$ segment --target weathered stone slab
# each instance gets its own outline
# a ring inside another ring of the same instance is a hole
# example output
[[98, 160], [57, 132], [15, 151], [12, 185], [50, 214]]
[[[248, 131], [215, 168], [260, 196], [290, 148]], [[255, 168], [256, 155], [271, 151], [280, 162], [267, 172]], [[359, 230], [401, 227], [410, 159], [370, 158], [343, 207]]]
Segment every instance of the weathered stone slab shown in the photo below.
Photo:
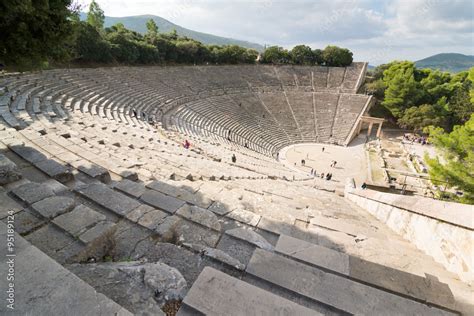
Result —
[[32, 208], [43, 216], [51, 219], [63, 214], [72, 210], [75, 204], [74, 200], [70, 197], [56, 196], [52, 196], [32, 204]]
[[102, 214], [95, 211], [84, 205], [79, 205], [70, 212], [59, 216], [54, 219], [53, 222], [67, 232], [74, 236], [79, 236], [83, 232], [89, 228], [102, 221], [105, 221], [106, 217]]
[[108, 209], [119, 215], [124, 216], [140, 205], [139, 202], [111, 189], [103, 184], [96, 183], [83, 186], [76, 189], [78, 192], [91, 200]]
[[257, 226], [260, 220], [261, 216], [249, 211], [244, 210], [240, 209], [234, 209], [234, 210], [226, 215], [228, 217], [234, 219], [238, 221], [246, 224], [250, 226]]
[[349, 255], [339, 252], [292, 237], [281, 234], [275, 247], [275, 251], [321, 267], [335, 271], [342, 274], [349, 275]]
[[298, 294], [323, 303], [352, 314], [373, 315], [392, 315], [396, 314], [409, 315], [455, 315], [452, 313], [433, 307], [362, 284], [338, 275], [328, 273], [324, 271], [260, 249], [256, 249], [245, 271], [250, 274]]
[[365, 226], [361, 223], [360, 225], [352, 224], [347, 220], [329, 217], [318, 215], [312, 215], [313, 218], [310, 220], [310, 224], [320, 226], [329, 229], [346, 233], [347, 234], [355, 236], [361, 235], [365, 235], [369, 237], [373, 237], [382, 239], [386, 239], [384, 235], [377, 232], [374, 228]]
[[56, 253], [70, 244], [74, 242], [74, 240], [72, 237], [68, 236], [58, 228], [51, 224], [48, 224], [40, 228], [29, 234], [25, 237], [27, 240], [49, 256], [55, 259]]
[[[73, 167], [77, 169], [91, 177], [105, 183], [108, 183], [111, 179], [108, 170], [96, 164], [90, 162], [84, 159], [79, 159], [81, 160], [69, 161], [68, 161]], [[62, 157], [57, 157], [60, 158], [62, 161]]]
[[208, 247], [215, 247], [220, 237], [220, 233], [192, 222], [184, 220], [178, 216], [175, 215], [166, 217], [156, 228], [155, 232], [159, 235], [162, 242], [181, 243], [197, 244]]
[[169, 216], [169, 214], [159, 210], [154, 209], [148, 212], [147, 212], [142, 216], [138, 219], [137, 223], [147, 228], [152, 230], [156, 229], [157, 226], [163, 223], [164, 219]]
[[82, 242], [86, 244], [89, 243], [102, 236], [111, 230], [116, 225], [112, 222], [106, 221], [102, 221], [100, 222], [99, 222], [94, 226], [80, 235], [79, 238]]
[[140, 197], [145, 191], [145, 186], [142, 184], [125, 179], [123, 180], [118, 182], [114, 184], [114, 188], [122, 192], [130, 195], [136, 198]]
[[207, 208], [211, 205], [212, 201], [211, 199], [207, 198], [201, 194], [195, 194], [189, 191], [176, 186], [171, 185], [167, 183], [160, 181], [154, 181], [145, 185], [149, 188], [154, 190], [179, 199], [198, 206], [203, 208]]
[[237, 259], [231, 256], [227, 253], [219, 249], [207, 247], [201, 245], [184, 243], [183, 246], [184, 246], [200, 253], [216, 261], [223, 263], [232, 267], [238, 270], [242, 271], [245, 269], [245, 265], [243, 264]]
[[192, 206], [187, 203], [180, 208], [176, 212], [176, 214], [206, 227], [219, 231], [221, 230], [221, 226], [217, 217], [210, 211], [196, 206]]
[[17, 165], [5, 156], [1, 154], [0, 155], [0, 185], [8, 184], [9, 183], [20, 180], [22, 177], [21, 173], [18, 170]]
[[[15, 274], [15, 284], [22, 286], [21, 295], [15, 295], [15, 314], [22, 315], [93, 315], [104, 316], [108, 315], [127, 316], [132, 314], [122, 307], [104, 295], [97, 292], [89, 285], [36, 248], [32, 246], [16, 233], [15, 238], [15, 269], [22, 272]], [[0, 222], [0, 239], [6, 240], [7, 228]], [[0, 276], [6, 279], [8, 264], [0, 265]], [[6, 304], [1, 304], [0, 309], [0, 314], [8, 314]], [[6, 302], [7, 294], [5, 290], [0, 296], [2, 301]], [[4, 257], [4, 246], [2, 246], [0, 252]]]
[[173, 241], [177, 236], [178, 235], [177, 228], [181, 221], [180, 217], [174, 216], [169, 216], [163, 220], [163, 222], [156, 227], [155, 232], [160, 236], [162, 240], [166, 242]]
[[0, 192], [0, 219], [2, 219], [8, 216], [8, 215], [15, 214], [23, 210], [23, 207], [14, 200], [8, 196], [7, 196], [6, 192]]
[[264, 238], [260, 235], [252, 230], [248, 229], [240, 228], [236, 228], [234, 229], [228, 230], [224, 233], [238, 239], [243, 240], [257, 247], [271, 251], [273, 250], [273, 246]]
[[212, 203], [212, 205], [207, 209], [219, 215], [225, 215], [232, 211], [233, 210], [224, 204], [218, 201], [216, 201]]
[[141, 204], [143, 205], [141, 205], [130, 212], [126, 215], [126, 218], [133, 222], [138, 222], [138, 221], [142, 216], [148, 212], [155, 210], [155, 208], [151, 207], [152, 206]]
[[141, 200], [148, 204], [152, 206], [163, 210], [170, 213], [175, 213], [180, 207], [184, 205], [184, 201], [171, 196], [166, 195], [160, 192], [152, 190], [146, 190], [144, 194], [141, 196]]
[[352, 256], [349, 257], [350, 276], [355, 279], [398, 293], [415, 298], [423, 302], [427, 302], [438, 306], [442, 306], [451, 309], [455, 309], [455, 301], [452, 293], [448, 285], [440, 282], [435, 278], [423, 277], [368, 261]]
[[115, 301], [128, 308], [137, 315], [165, 315], [159, 307], [168, 301], [179, 300], [183, 298], [187, 283], [181, 274], [175, 269], [163, 263], [120, 262], [119, 263], [78, 264], [74, 264], [67, 266], [71, 271]]
[[295, 228], [295, 226], [293, 225], [288, 224], [284, 222], [275, 220], [264, 216], [263, 215], [259, 222], [257, 227], [260, 229], [268, 231], [278, 235], [280, 234], [291, 235]]
[[[219, 271], [206, 266], [191, 288], [183, 301], [184, 304], [206, 315], [226, 315], [230, 316], [255, 315], [279, 315], [283, 316], [298, 315], [320, 315], [319, 313], [285, 299], [272, 293], [266, 291]], [[178, 315], [184, 315], [179, 312]]]
[[58, 181], [54, 179], [49, 179], [43, 182], [42, 183], [52, 189], [55, 194], [58, 194], [69, 190], [69, 188], [63, 184]]
[[29, 204], [31, 204], [46, 198], [54, 195], [54, 192], [47, 186], [38, 183], [30, 182], [13, 189], [11, 192], [21, 200]]
[[36, 167], [51, 177], [62, 183], [64, 183], [73, 180], [73, 176], [71, 172], [68, 168], [54, 160], [50, 159], [48, 159], [35, 163], [34, 162], [35, 168]]
[[[27, 234], [34, 230], [43, 225], [45, 221], [33, 214], [26, 210], [16, 213], [14, 217], [15, 231], [22, 235]], [[3, 222], [7, 223], [11, 218], [3, 218]]]
[[34, 163], [42, 161], [47, 159], [47, 157], [43, 154], [37, 150], [31, 147], [15, 145], [14, 146], [10, 146], [10, 149], [27, 161], [31, 163]]

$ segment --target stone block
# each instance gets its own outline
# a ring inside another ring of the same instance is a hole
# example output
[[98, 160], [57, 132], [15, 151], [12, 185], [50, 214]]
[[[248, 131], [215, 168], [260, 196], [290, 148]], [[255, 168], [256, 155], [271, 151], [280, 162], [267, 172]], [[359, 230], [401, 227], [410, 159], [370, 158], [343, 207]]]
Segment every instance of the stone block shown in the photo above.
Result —
[[54, 195], [54, 193], [50, 187], [38, 183], [30, 182], [22, 185], [13, 189], [11, 192], [17, 197], [21, 200], [29, 204], [31, 204], [46, 198]]
[[105, 221], [106, 217], [102, 214], [95, 211], [84, 205], [79, 205], [70, 212], [59, 216], [52, 221], [61, 228], [66, 231], [70, 234], [77, 237], [84, 231], [102, 221]]
[[170, 213], [175, 213], [180, 207], [184, 205], [184, 201], [171, 196], [166, 195], [160, 192], [152, 190], [146, 190], [144, 194], [141, 196], [141, 200], [148, 204], [152, 206], [163, 210]]
[[[279, 315], [283, 316], [300, 315], [321, 315], [321, 314], [276, 295], [209, 267], [205, 267], [191, 288], [183, 301], [184, 304], [206, 315], [226, 315], [230, 316], [253, 315]], [[178, 315], [184, 315], [179, 312]]]
[[75, 204], [74, 200], [70, 197], [58, 196], [53, 196], [44, 199], [35, 203], [30, 206], [44, 217], [51, 219], [68, 212], [72, 210]]
[[21, 179], [22, 177], [21, 173], [18, 170], [17, 165], [5, 156], [1, 154], [0, 155], [0, 185], [2, 185], [17, 181]]
[[100, 183], [91, 184], [82, 186], [76, 189], [80, 194], [117, 214], [122, 216], [126, 215], [134, 209], [141, 205], [139, 202], [111, 189], [105, 185]]

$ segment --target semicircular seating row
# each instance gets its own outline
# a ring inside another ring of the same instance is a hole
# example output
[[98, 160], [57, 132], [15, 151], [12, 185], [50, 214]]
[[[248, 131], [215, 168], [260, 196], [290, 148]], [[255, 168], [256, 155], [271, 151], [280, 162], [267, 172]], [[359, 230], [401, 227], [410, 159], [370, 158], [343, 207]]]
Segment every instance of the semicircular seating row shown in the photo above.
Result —
[[[239, 178], [258, 179], [271, 177], [301, 180], [308, 176], [298, 175], [273, 159], [246, 148], [224, 143], [218, 143], [213, 138], [199, 139], [164, 130], [128, 113], [133, 106], [138, 112], [143, 109], [136, 102], [124, 108], [122, 103], [115, 103], [103, 95], [99, 96], [77, 87], [77, 83], [73, 84], [58, 79], [58, 70], [17, 76], [7, 76], [0, 79], [0, 138], [14, 137], [12, 144], [22, 143], [26, 146], [35, 148], [44, 154], [66, 164], [73, 166], [86, 162], [102, 167], [102, 171], [122, 177], [133, 179], [138, 175], [141, 180], [177, 178], [206, 179], [222, 179]], [[186, 150], [182, 145], [186, 138], [192, 142], [192, 150]], [[238, 161], [232, 164], [230, 158], [233, 153], [238, 153]], [[114, 97], [111, 92], [109, 98], [124, 98], [123, 94]]]
[[16, 128], [23, 128], [29, 124], [30, 117], [24, 113], [28, 105], [33, 113], [46, 112], [53, 117], [67, 116], [66, 109], [77, 110], [120, 122], [142, 124], [137, 118], [154, 118], [163, 122], [166, 128], [207, 139], [211, 136], [221, 142], [230, 136], [233, 142], [267, 155], [273, 155], [284, 146], [300, 142], [330, 142], [344, 145], [350, 131], [369, 100], [367, 95], [355, 94], [364, 78], [366, 63], [354, 63], [351, 67], [289, 66], [198, 66], [164, 67], [123, 67], [84, 69], [58, 69], [23, 75], [4, 77], [0, 84], [5, 92], [0, 99], [0, 109], [3, 119]]

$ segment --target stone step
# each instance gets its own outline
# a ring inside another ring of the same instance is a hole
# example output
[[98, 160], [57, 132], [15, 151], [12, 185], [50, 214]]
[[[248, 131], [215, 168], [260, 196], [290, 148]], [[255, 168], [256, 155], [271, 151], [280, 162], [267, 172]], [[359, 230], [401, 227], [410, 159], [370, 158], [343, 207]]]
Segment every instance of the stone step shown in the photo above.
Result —
[[282, 254], [303, 262], [347, 277], [367, 284], [382, 289], [423, 302], [453, 310], [456, 304], [452, 293], [447, 284], [439, 282], [435, 277], [428, 276], [422, 277], [375, 263], [321, 246], [288, 236], [281, 234], [275, 247], [275, 251]]
[[247, 266], [246, 272], [253, 276], [261, 279], [299, 295], [322, 303], [332, 307], [352, 314], [367, 315], [456, 315], [455, 313], [433, 307], [359, 283], [342, 276], [326, 272], [322, 270], [268, 251], [257, 248]]
[[226, 315], [230, 316], [245, 315], [321, 315], [319, 313], [273, 294], [207, 266], [201, 273], [187, 294], [183, 301], [183, 305], [178, 313], [178, 316], [193, 315], [200, 313], [207, 315]]
[[[14, 298], [14, 311], [9, 308], [7, 302], [8, 295], [6, 286], [1, 296], [4, 303], [0, 307], [0, 314], [7, 314], [11, 312], [18, 315], [63, 315], [67, 314], [74, 315], [133, 315], [128, 311], [104, 295], [95, 291], [93, 287], [83, 281], [25, 240], [19, 234], [12, 234], [15, 241], [14, 251], [9, 253], [6, 242], [0, 249], [0, 255], [5, 258], [9, 254], [14, 253], [15, 257], [11, 257], [14, 263], [15, 275], [14, 284], [22, 289]], [[8, 264], [2, 264], [0, 268], [1, 279], [6, 281], [9, 268]], [[2, 240], [6, 240], [9, 233], [5, 224], [0, 223], [0, 236]]]

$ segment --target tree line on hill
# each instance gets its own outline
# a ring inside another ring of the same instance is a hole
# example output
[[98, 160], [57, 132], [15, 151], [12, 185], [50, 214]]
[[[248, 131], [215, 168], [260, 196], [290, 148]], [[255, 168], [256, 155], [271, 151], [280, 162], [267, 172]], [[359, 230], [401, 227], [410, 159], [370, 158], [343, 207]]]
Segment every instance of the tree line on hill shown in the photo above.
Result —
[[352, 64], [352, 53], [347, 49], [329, 45], [323, 50], [312, 50], [309, 46], [299, 45], [289, 51], [277, 46], [268, 47], [260, 56], [256, 50], [234, 45], [206, 45], [194, 39], [178, 35], [176, 31], [165, 33], [160, 33], [155, 22], [151, 19], [146, 23], [147, 31], [144, 35], [128, 29], [120, 23], [104, 29], [104, 13], [96, 1], [91, 2], [86, 21], [79, 21], [79, 8], [72, 0], [55, 0], [26, 2], [19, 6], [15, 0], [5, 0], [0, 7], [0, 32], [5, 38], [0, 43], [0, 63], [6, 64], [9, 68], [23, 70], [47, 67], [51, 63], [58, 65], [70, 62], [82, 64], [154, 64], [171, 63], [194, 64], [253, 64], [257, 62], [279, 64], [295, 64], [337, 66], [346, 66]]

